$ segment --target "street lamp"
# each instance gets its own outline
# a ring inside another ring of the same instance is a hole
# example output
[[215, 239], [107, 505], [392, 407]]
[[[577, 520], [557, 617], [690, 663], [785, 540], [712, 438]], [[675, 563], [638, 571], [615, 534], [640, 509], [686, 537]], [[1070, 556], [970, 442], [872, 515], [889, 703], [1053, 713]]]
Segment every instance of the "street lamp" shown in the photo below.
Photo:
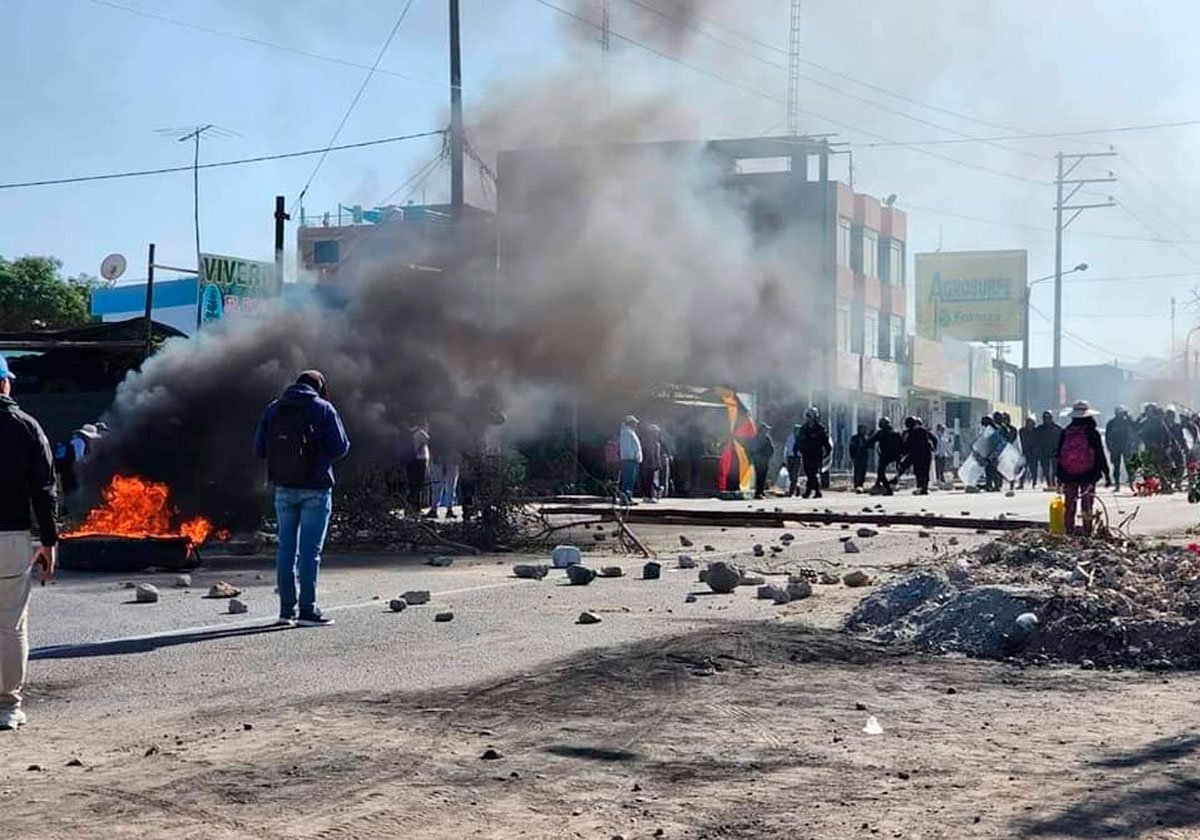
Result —
[[[1029, 331], [1030, 295], [1032, 287], [1036, 284], [1056, 279], [1056, 273], [1035, 279], [1028, 283], [1023, 293], [1023, 338], [1021, 392], [1022, 411], [1027, 417], [1029, 412]], [[1068, 271], [1062, 273], [1062, 277], [1076, 272], [1085, 272], [1089, 267], [1087, 263], [1081, 262]], [[1052, 385], [1057, 392], [1060, 383], [1056, 382]]]

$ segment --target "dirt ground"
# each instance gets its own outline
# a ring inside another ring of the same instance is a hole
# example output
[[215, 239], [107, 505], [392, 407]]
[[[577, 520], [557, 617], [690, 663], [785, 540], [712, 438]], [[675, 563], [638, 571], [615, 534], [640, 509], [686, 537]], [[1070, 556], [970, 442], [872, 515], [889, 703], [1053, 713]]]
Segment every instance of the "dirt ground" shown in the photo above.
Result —
[[[256, 708], [232, 706], [172, 714], [63, 716], [63, 728], [5, 743], [0, 759], [0, 807], [6, 832], [21, 838], [306, 838], [330, 840], [369, 838], [747, 838], [1200, 838], [1200, 735], [1195, 728], [1200, 675], [1037, 668], [919, 654], [846, 636], [833, 629], [862, 591], [818, 588], [817, 598], [779, 608], [774, 621], [738, 623], [716, 619], [702, 631], [590, 653], [499, 681], [432, 693], [329, 695], [317, 703]], [[915, 535], [890, 537], [895, 544], [855, 563], [886, 575], [932, 553]], [[786, 563], [842, 562], [836, 533], [829, 543], [795, 550]], [[727, 533], [718, 551], [744, 551], [749, 534]], [[670, 558], [673, 533], [650, 534]], [[870, 715], [883, 726], [881, 736], [863, 732]]]

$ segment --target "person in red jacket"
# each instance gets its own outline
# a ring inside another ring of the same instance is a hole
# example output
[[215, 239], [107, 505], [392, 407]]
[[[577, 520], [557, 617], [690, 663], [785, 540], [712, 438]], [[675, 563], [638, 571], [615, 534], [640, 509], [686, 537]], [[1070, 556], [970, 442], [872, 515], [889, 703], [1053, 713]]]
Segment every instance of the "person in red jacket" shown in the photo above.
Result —
[[1056, 475], [1063, 491], [1065, 502], [1065, 525], [1067, 533], [1074, 533], [1077, 506], [1082, 504], [1083, 518], [1082, 533], [1090, 537], [1093, 527], [1092, 511], [1095, 499], [1096, 482], [1103, 476], [1107, 486], [1111, 487], [1111, 477], [1101, 438], [1094, 418], [1099, 412], [1092, 409], [1086, 400], [1075, 401], [1070, 414], [1070, 423], [1061, 433], [1055, 452]]

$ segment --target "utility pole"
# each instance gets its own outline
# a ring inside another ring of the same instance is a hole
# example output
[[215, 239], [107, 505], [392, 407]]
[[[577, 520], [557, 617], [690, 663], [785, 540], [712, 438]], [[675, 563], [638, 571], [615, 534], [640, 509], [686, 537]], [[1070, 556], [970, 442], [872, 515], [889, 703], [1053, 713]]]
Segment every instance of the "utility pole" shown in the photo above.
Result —
[[201, 271], [201, 256], [198, 186], [198, 172], [200, 141], [202, 135], [215, 127], [211, 124], [206, 124], [179, 138], [179, 143], [190, 139], [194, 141], [193, 179], [194, 219], [195, 244], [197, 273]]
[[[1061, 375], [1062, 311], [1062, 233], [1084, 210], [1116, 206], [1111, 196], [1107, 202], [1075, 205], [1067, 204], [1079, 191], [1084, 184], [1113, 182], [1117, 179], [1109, 172], [1106, 178], [1068, 178], [1085, 158], [1116, 157], [1116, 152], [1069, 154], [1059, 152], [1056, 157], [1057, 165], [1055, 215], [1055, 294], [1053, 350], [1053, 399], [1061, 404], [1063, 391]], [[1072, 215], [1064, 222], [1063, 216], [1064, 211], [1072, 211]], [[1064, 188], [1068, 185], [1072, 186], [1065, 196]]]
[[145, 355], [148, 356], [152, 348], [153, 338], [153, 291], [156, 245], [155, 243], [149, 243], [148, 248], [147, 281], [146, 285], [144, 329], [145, 335]]
[[451, 163], [451, 204], [453, 217], [457, 220], [462, 218], [464, 205], [464, 183], [463, 179], [464, 149], [461, 74], [460, 35], [459, 0], [449, 0], [450, 77], [451, 95], [451, 123], [450, 127]]
[[789, 37], [788, 86], [787, 109], [787, 129], [790, 136], [799, 136], [799, 93], [801, 46], [801, 0], [791, 0]]
[[283, 273], [285, 222], [291, 218], [285, 209], [285, 196], [275, 196], [274, 223], [274, 255], [276, 276], [274, 282], [276, 293], [282, 293]]

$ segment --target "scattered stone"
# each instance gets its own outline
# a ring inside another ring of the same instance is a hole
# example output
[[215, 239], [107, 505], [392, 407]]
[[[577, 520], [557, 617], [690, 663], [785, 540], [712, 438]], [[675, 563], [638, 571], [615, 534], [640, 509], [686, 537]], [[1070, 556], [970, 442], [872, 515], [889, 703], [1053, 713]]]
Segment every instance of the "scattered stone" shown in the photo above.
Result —
[[242, 724], [243, 731], [252, 731], [254, 728], [254, 724], [247, 722]]
[[850, 526], [848, 523], [843, 523], [839, 526], [841, 530], [849, 530]]
[[38, 764], [30, 764], [27, 768], [27, 772], [44, 772], [44, 768]]
[[856, 702], [855, 707], [856, 711], [866, 711], [867, 707], [865, 703], [860, 702]]
[[1011, 498], [1015, 497], [1015, 493], [1013, 490], [1009, 490], [1004, 494], [1006, 498]]
[[680, 555], [678, 558], [678, 569], [692, 569], [696, 568], [696, 561], [689, 555]]
[[396, 598], [389, 601], [389, 609], [394, 612], [402, 612], [409, 606], [406, 600], [402, 598]]
[[784, 547], [773, 545], [769, 547], [773, 554], [777, 554], [782, 553]]
[[451, 556], [439, 555], [437, 556], [431, 556], [427, 561], [427, 565], [438, 567], [447, 567], [451, 566], [455, 559]]
[[244, 614], [249, 612], [249, 606], [242, 601], [237, 599], [230, 599], [228, 605], [228, 614]]
[[616, 578], [624, 576], [624, 570], [619, 566], [607, 566], [601, 568], [598, 573], [598, 576], [608, 578]]
[[948, 546], [955, 546], [959, 545], [959, 540], [956, 536], [951, 536], [948, 540]]
[[78, 758], [71, 758], [66, 764], [67, 767], [80, 767], [84, 766], [82, 761]]
[[157, 754], [160, 751], [156, 745], [151, 745], [144, 753], [144, 757], [150, 757]]
[[706, 552], [715, 552], [715, 547], [711, 545], [706, 544], [702, 549]]
[[900, 771], [896, 774], [898, 779], [907, 781], [911, 778], [909, 773], [905, 771]]
[[791, 600], [801, 600], [810, 597], [813, 593], [813, 589], [811, 584], [806, 578], [797, 576], [790, 576], [786, 591]]
[[953, 687], [948, 687], [945, 693], [948, 695], [955, 695], [957, 694], [957, 690]]
[[932, 534], [931, 531], [922, 528], [918, 530], [918, 538], [931, 538]]
[[835, 575], [826, 571], [822, 571], [819, 575], [819, 582], [824, 585], [837, 585], [841, 580]]
[[1096, 666], [1093, 660], [1084, 658], [1079, 662], [1081, 670], [1094, 670]]
[[607, 535], [602, 532], [593, 534], [593, 539], [597, 542], [602, 542], [607, 539]]
[[656, 580], [661, 578], [661, 564], [654, 561], [650, 561], [643, 566], [642, 575], [642, 580]]
[[513, 567], [513, 575], [518, 578], [527, 579], [541, 580], [548, 574], [549, 568], [544, 564], [518, 564]]
[[765, 556], [765, 547], [761, 544], [754, 544], [752, 551], [755, 557], [761, 557]]
[[867, 513], [872, 513], [875, 509], [869, 506], [864, 508], [863, 507], [862, 512]]
[[695, 594], [689, 593], [685, 598], [685, 603], [694, 603], [698, 600]]
[[595, 570], [579, 565], [572, 564], [566, 567], [567, 577], [572, 585], [582, 586], [590, 584], [596, 576]]
[[969, 511], [962, 511], [959, 513], [963, 516], [967, 517], [971, 516], [971, 512]]
[[741, 586], [762, 586], [766, 581], [762, 576], [756, 575], [749, 575], [743, 574], [740, 579], [738, 585]]
[[780, 536], [780, 541], [784, 543], [790, 543], [795, 540], [795, 535], [789, 532], [787, 532]]
[[679, 537], [680, 545], [685, 548], [694, 546], [694, 542], [690, 538], [685, 535], [680, 535]]
[[715, 592], [721, 594], [728, 594], [733, 592], [739, 584], [742, 578], [740, 570], [732, 564], [724, 561], [716, 561], [709, 565], [704, 577], [704, 582]]
[[132, 589], [136, 588], [137, 584], [131, 581], [126, 581], [121, 584], [121, 589]]
[[434, 621], [440, 623], [451, 622], [454, 618], [454, 613], [447, 611], [437, 613], [434, 618]]
[[771, 584], [767, 584], [757, 587], [757, 598], [761, 600], [772, 600], [777, 604], [787, 603], [790, 599], [788, 593], [781, 587]]
[[872, 538], [878, 535], [878, 530], [868, 527], [860, 527], [856, 533], [859, 538]]
[[567, 568], [573, 565], [582, 563], [582, 555], [581, 551], [578, 547], [571, 545], [559, 545], [552, 550], [552, 563], [555, 568]]
[[136, 585], [135, 599], [136, 603], [145, 603], [143, 604], [156, 603], [159, 599], [159, 590], [153, 585], [144, 583]]
[[860, 553], [860, 549], [852, 539], [848, 539], [843, 544], [844, 553], [853, 554]]
[[975, 534], [981, 535], [985, 535], [989, 533], [988, 529], [983, 528], [979, 528], [975, 530]]
[[481, 760], [490, 761], [499, 760], [503, 758], [503, 754], [492, 748], [488, 748], [480, 757]]
[[842, 582], [849, 587], [861, 587], [870, 585], [873, 582], [870, 576], [862, 570], [853, 570], [843, 575]]
[[582, 625], [588, 625], [600, 623], [602, 620], [600, 616], [593, 612], [589, 611], [583, 611], [579, 616], [576, 623]]
[[968, 494], [977, 494], [981, 492], [980, 487], [973, 485], [969, 485], [964, 488], [964, 492]]
[[241, 594], [239, 589], [226, 581], [219, 581], [210, 588], [207, 597], [214, 599], [224, 599], [235, 598]]
[[184, 574], [176, 577], [173, 582], [173, 586], [177, 588], [190, 588], [192, 585], [192, 579], [190, 575]]
[[427, 590], [411, 590], [402, 594], [401, 598], [410, 606], [426, 604], [431, 600], [431, 593]]
[[972, 573], [970, 563], [966, 558], [960, 557], [955, 560], [947, 569], [947, 577], [951, 582], [961, 586], [970, 584], [972, 580]]

